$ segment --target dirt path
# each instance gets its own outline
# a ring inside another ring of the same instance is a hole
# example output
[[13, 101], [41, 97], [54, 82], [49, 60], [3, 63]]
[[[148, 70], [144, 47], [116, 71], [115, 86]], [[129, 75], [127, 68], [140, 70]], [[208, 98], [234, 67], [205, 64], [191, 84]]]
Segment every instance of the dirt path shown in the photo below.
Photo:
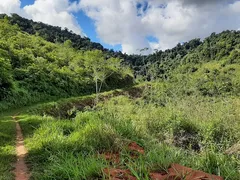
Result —
[[28, 168], [25, 162], [25, 158], [28, 152], [27, 151], [24, 145], [24, 140], [21, 128], [18, 121], [16, 116], [11, 117], [13, 118], [13, 119], [16, 123], [16, 145], [17, 161], [14, 166], [15, 168], [14, 172], [15, 176], [15, 180], [28, 180], [30, 176], [29, 173]]

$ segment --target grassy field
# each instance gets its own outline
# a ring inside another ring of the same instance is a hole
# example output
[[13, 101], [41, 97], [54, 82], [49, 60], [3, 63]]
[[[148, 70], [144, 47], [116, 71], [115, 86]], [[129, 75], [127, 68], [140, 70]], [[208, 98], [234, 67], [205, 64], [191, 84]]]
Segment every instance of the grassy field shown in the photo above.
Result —
[[[97, 106], [94, 105], [94, 96], [90, 96], [66, 99], [34, 106], [24, 109], [18, 117], [25, 137], [25, 145], [29, 152], [26, 160], [32, 175], [31, 179], [37, 180], [88, 179], [109, 179], [104, 172], [104, 168], [116, 168], [127, 169], [139, 180], [150, 179], [149, 173], [166, 171], [171, 163], [176, 163], [224, 177], [225, 180], [235, 180], [240, 179], [240, 171], [239, 148], [231, 148], [238, 146], [240, 135], [240, 97], [214, 97], [192, 96], [179, 97], [175, 95], [166, 95], [159, 84], [155, 86], [149, 84], [141, 96], [136, 95], [139, 88], [128, 92], [114, 91], [103, 93]], [[10, 116], [17, 113], [13, 112], [1, 116], [0, 127], [1, 150], [0, 155], [0, 180], [13, 179], [11, 163], [15, 160], [14, 150], [15, 130], [15, 125]], [[127, 148], [130, 142], [135, 142], [146, 150], [144, 154], [138, 154], [138, 158], [132, 158], [132, 152]], [[103, 157], [105, 153], [119, 154], [120, 161], [108, 161]]]
[[4, 114], [0, 115], [0, 180], [9, 180], [13, 179], [13, 175], [11, 171], [13, 170], [12, 162], [13, 163], [14, 163], [16, 159], [15, 156], [15, 124], [10, 115], [12, 114]]
[[[163, 106], [157, 106], [152, 103], [148, 103], [142, 98], [132, 99], [126, 96], [118, 96], [99, 104], [93, 108], [86, 108], [84, 111], [78, 112], [76, 117], [71, 119], [58, 118], [35, 115], [31, 110], [31, 115], [26, 113], [20, 116], [20, 121], [25, 137], [26, 146], [30, 152], [27, 161], [30, 165], [32, 173], [32, 179], [77, 179], [105, 179], [103, 169], [107, 167], [120, 167], [124, 169], [129, 169], [133, 175], [140, 179], [149, 179], [149, 172], [160, 171], [165, 171], [171, 163], [179, 163], [186, 166], [224, 177], [227, 180], [235, 180], [240, 179], [240, 169], [239, 152], [234, 152], [230, 155], [224, 152], [239, 142], [240, 136], [240, 98], [198, 98], [193, 96], [183, 99], [171, 99]], [[131, 159], [131, 154], [126, 147], [131, 142], [136, 142], [145, 149], [145, 154], [141, 155], [136, 159]], [[107, 162], [100, 154], [107, 152], [120, 152], [120, 162], [114, 163]]]

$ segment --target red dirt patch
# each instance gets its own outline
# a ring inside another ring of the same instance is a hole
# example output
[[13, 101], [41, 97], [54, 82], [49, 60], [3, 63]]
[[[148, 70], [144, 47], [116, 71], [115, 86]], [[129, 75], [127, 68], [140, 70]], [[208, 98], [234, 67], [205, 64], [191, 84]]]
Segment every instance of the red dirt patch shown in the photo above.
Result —
[[150, 173], [150, 176], [152, 180], [183, 180], [181, 179], [188, 180], [223, 180], [223, 178], [219, 176], [209, 174], [202, 171], [194, 170], [190, 168], [183, 166], [182, 166], [178, 164], [173, 164], [172, 163], [171, 168], [168, 169], [168, 174], [164, 175], [160, 173]]
[[[131, 158], [135, 159], [138, 158], [139, 153], [140, 154], [144, 154], [144, 149], [137, 144], [136, 142], [133, 142], [129, 144], [127, 148], [130, 152], [131, 150], [130, 154], [131, 152]], [[120, 162], [120, 155], [119, 153], [115, 153], [108, 152], [100, 154], [102, 157], [108, 161], [113, 162], [117, 164]]]
[[102, 156], [102, 157], [108, 161], [113, 162], [117, 164], [120, 162], [120, 154], [118, 153], [112, 153], [108, 152], [100, 155]]
[[160, 173], [154, 172], [155, 173], [150, 173], [150, 178], [153, 180], [158, 180], [163, 179], [164, 176]]
[[144, 154], [144, 149], [137, 144], [136, 142], [133, 142], [129, 144], [128, 147], [129, 150], [137, 152], [141, 154]]
[[[152, 180], [203, 180], [223, 180], [223, 178], [219, 176], [209, 174], [202, 171], [196, 170], [177, 164], [172, 164], [170, 168], [169, 168], [167, 172], [151, 172], [149, 175]], [[126, 170], [114, 168], [105, 168], [103, 171], [105, 175], [110, 179], [108, 180], [136, 180], [137, 178], [132, 175], [130, 171], [126, 169]], [[127, 147], [131, 152], [131, 156], [133, 159], [138, 157], [139, 154], [144, 154], [144, 149], [141, 147], [135, 142], [131, 142]], [[117, 164], [120, 162], [120, 154], [118, 153], [103, 153], [105, 154], [101, 154], [107, 161], [114, 162]]]
[[[130, 171], [131, 170], [127, 170], [112, 168], [105, 168], [103, 171], [105, 175], [110, 179], [108, 180], [137, 180], [137, 178], [132, 175]], [[144, 154], [144, 149], [138, 145], [134, 142], [133, 142], [129, 144], [127, 148], [131, 151], [132, 154], [131, 155], [132, 158], [136, 158], [139, 156], [133, 153]], [[103, 153], [105, 154], [101, 154], [105, 159], [111, 162], [113, 162], [117, 164], [120, 162], [120, 154], [118, 153]]]
[[24, 139], [23, 137], [21, 128], [18, 122], [16, 117], [14, 115], [13, 119], [16, 123], [16, 145], [17, 161], [14, 166], [15, 166], [14, 175], [15, 173], [15, 180], [27, 180], [31, 177], [30, 176], [27, 166], [25, 162], [25, 158], [27, 154], [27, 150], [25, 148], [24, 143]]
[[106, 168], [103, 170], [105, 174], [109, 177], [109, 180], [136, 180], [138, 179], [130, 174], [132, 173], [128, 170], [126, 170], [111, 168]]

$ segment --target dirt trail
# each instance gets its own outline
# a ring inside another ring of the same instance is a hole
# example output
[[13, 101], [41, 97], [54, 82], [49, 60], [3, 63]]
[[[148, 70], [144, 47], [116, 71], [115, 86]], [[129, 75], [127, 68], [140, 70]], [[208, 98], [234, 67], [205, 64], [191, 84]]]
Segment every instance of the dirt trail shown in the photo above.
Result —
[[16, 116], [11, 117], [13, 118], [13, 119], [16, 123], [16, 145], [17, 161], [14, 166], [15, 168], [14, 172], [15, 176], [15, 180], [29, 180], [30, 175], [28, 169], [28, 168], [25, 162], [25, 158], [28, 152], [27, 151], [24, 145], [24, 140], [21, 128], [18, 121]]

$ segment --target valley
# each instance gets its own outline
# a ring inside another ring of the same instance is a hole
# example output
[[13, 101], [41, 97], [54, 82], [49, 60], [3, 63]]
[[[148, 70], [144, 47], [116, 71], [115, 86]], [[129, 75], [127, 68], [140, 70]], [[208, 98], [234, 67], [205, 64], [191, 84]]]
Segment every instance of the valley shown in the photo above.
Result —
[[[149, 55], [129, 55], [108, 50], [88, 40], [69, 32], [62, 31], [58, 28], [28, 20], [16, 15], [11, 17], [1, 15], [0, 22], [0, 161], [0, 180], [11, 180], [19, 177], [19, 180], [68, 180], [122, 179], [143, 180], [176, 179], [187, 180], [193, 179], [240, 180], [240, 31], [225, 31], [218, 34], [214, 33], [203, 41], [195, 39], [164, 51], [159, 51]], [[20, 157], [25, 177], [21, 177], [16, 172]], [[15, 151], [18, 145], [24, 149], [23, 156]], [[52, 37], [50, 32], [57, 32]]]

